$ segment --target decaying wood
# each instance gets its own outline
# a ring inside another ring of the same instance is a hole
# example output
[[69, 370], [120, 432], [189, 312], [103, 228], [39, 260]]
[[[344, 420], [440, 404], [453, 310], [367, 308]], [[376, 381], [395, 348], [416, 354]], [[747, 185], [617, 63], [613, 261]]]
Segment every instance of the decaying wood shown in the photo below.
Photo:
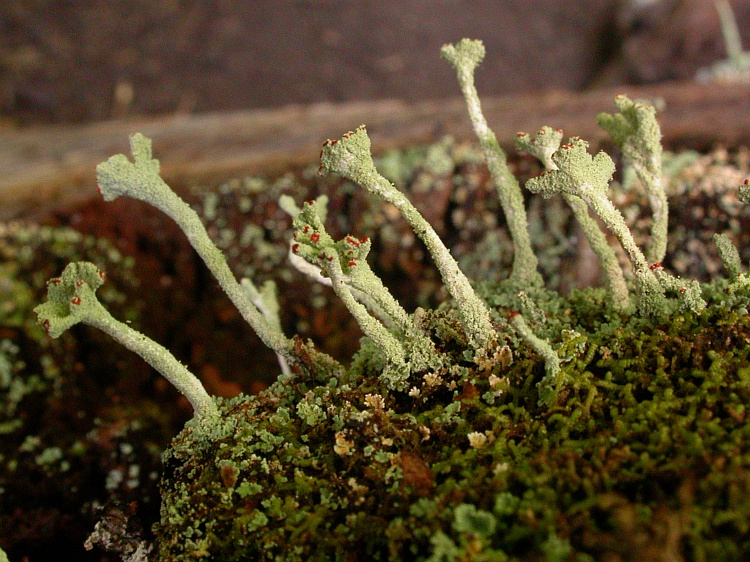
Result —
[[[279, 109], [128, 119], [73, 126], [50, 126], [0, 130], [0, 201], [0, 219], [16, 217], [42, 207], [69, 204], [95, 195], [95, 165], [113, 154], [128, 151], [127, 135], [139, 131], [154, 140], [155, 155], [161, 160], [163, 175], [170, 182], [181, 184], [200, 181], [213, 182], [233, 175], [273, 171], [291, 165], [315, 162], [322, 140], [337, 137], [362, 123], [367, 123], [375, 150], [417, 142], [434, 140], [448, 133], [460, 138], [473, 138], [462, 99], [410, 102], [393, 100], [289, 107]], [[562, 92], [484, 99], [485, 114], [501, 143], [510, 144], [517, 131], [534, 132], [544, 125], [562, 128], [567, 134], [582, 136], [595, 147], [605, 140], [605, 134], [596, 126], [597, 112], [614, 110], [613, 96], [622, 91], [634, 98], [661, 99], [666, 105], [659, 117], [667, 146], [702, 148], [718, 143], [730, 146], [750, 143], [750, 87], [742, 86], [699, 85], [691, 83], [645, 87], [624, 87], [580, 93]]]

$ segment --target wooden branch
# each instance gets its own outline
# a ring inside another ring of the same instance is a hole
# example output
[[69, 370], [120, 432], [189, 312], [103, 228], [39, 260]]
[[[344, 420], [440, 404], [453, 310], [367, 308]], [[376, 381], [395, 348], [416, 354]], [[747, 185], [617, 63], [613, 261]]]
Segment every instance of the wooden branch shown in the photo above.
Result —
[[[115, 153], [128, 152], [127, 135], [138, 131], [154, 140], [154, 154], [161, 160], [164, 178], [177, 186], [199, 181], [216, 182], [235, 175], [275, 171], [293, 165], [315, 162], [322, 142], [366, 122], [376, 150], [434, 140], [445, 134], [472, 139], [472, 134], [462, 99], [408, 102], [390, 100], [286, 107], [278, 109], [127, 119], [82, 125], [50, 126], [0, 130], [0, 196], [3, 202], [0, 219], [14, 218], [49, 206], [66, 205], [95, 196], [95, 165]], [[658, 115], [668, 147], [707, 148], [718, 143], [731, 147], [750, 143], [750, 88], [746, 86], [726, 86], [687, 83], [640, 87], [629, 86], [585, 92], [557, 92], [483, 99], [484, 111], [500, 142], [510, 146], [517, 131], [536, 132], [543, 124], [561, 128], [567, 133], [588, 139], [595, 148], [607, 139], [595, 123], [599, 111], [614, 111], [613, 95], [623, 92], [633, 98], [662, 99], [667, 107]]]

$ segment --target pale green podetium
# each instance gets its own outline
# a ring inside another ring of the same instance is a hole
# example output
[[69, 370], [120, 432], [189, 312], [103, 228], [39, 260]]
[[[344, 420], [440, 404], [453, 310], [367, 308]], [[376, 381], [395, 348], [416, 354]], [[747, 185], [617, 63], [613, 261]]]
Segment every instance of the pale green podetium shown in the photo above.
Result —
[[370, 149], [370, 140], [364, 126], [360, 126], [356, 131], [345, 134], [340, 140], [327, 141], [322, 148], [320, 173], [337, 173], [357, 183], [369, 191], [395, 206], [407, 222], [424, 243], [432, 257], [448, 290], [454, 299], [466, 332], [472, 346], [479, 350], [495, 339], [495, 333], [491, 324], [489, 311], [484, 303], [475, 293], [470, 283], [433, 228], [421, 215], [411, 202], [385, 178], [379, 174], [373, 162]]
[[609, 184], [615, 169], [614, 161], [605, 153], [601, 151], [593, 157], [587, 152], [588, 143], [575, 136], [569, 140], [568, 144], [562, 145], [551, 157], [557, 168], [528, 181], [525, 186], [534, 193], [540, 193], [546, 198], [558, 193], [567, 193], [583, 199], [615, 235], [630, 259], [636, 284], [638, 311], [647, 316], [658, 316], [665, 313], [664, 290], [636, 243], [621, 214], [608, 197]]
[[540, 398], [539, 402], [551, 407], [557, 398], [557, 391], [562, 386], [560, 360], [558, 354], [547, 340], [536, 336], [522, 314], [515, 312], [510, 319], [510, 323], [518, 333], [532, 348], [537, 353], [541, 356], [545, 364], [545, 376], [538, 384]]
[[[507, 164], [507, 156], [500, 146], [494, 133], [489, 127], [481, 109], [481, 103], [474, 82], [474, 71], [484, 58], [485, 50], [483, 43], [478, 40], [463, 39], [455, 45], [448, 44], [441, 47], [441, 54], [456, 70], [458, 82], [467, 106], [470, 119], [483, 151], [486, 163], [495, 183], [498, 195], [508, 226], [513, 244], [514, 257], [510, 280], [512, 286], [520, 290], [543, 285], [543, 280], [537, 269], [538, 261], [531, 245], [525, 208], [520, 185]], [[521, 315], [517, 315], [513, 326], [522, 337], [538, 352], [543, 355], [548, 374], [555, 377], [559, 370], [559, 363], [549, 343], [536, 336]]]
[[244, 289], [233, 275], [221, 251], [211, 240], [196, 212], [172, 190], [160, 177], [159, 160], [152, 159], [151, 140], [138, 133], [130, 137], [130, 144], [134, 162], [130, 162], [125, 155], [117, 154], [97, 166], [97, 178], [99, 189], [105, 201], [111, 201], [123, 195], [144, 201], [156, 207], [172, 218], [184, 232], [190, 242], [240, 313], [267, 346], [287, 360], [295, 360], [293, 342], [281, 332], [278, 325], [270, 323], [252, 301], [253, 291]]
[[34, 308], [40, 323], [51, 337], [57, 338], [65, 331], [79, 322], [100, 329], [140, 356], [159, 372], [182, 393], [187, 397], [193, 407], [196, 417], [218, 416], [218, 411], [214, 402], [195, 375], [190, 372], [164, 347], [112, 317], [109, 313], [99, 302], [94, 292], [104, 283], [105, 274], [90, 262], [76, 262], [68, 265], [59, 278], [54, 278], [48, 281], [48, 301]]
[[[623, 273], [614, 250], [596, 221], [589, 214], [588, 207], [581, 197], [563, 191], [562, 197], [570, 207], [593, 251], [597, 256], [601, 265], [606, 287], [616, 310], [625, 311], [629, 309], [630, 305], [629, 293]], [[516, 148], [521, 151], [525, 151], [539, 159], [543, 164], [546, 171], [553, 171], [559, 169], [552, 156], [560, 147], [563, 135], [562, 130], [544, 127], [533, 136], [526, 133], [518, 133], [516, 139]]]
[[718, 12], [727, 58], [713, 63], [710, 67], [701, 69], [697, 72], [696, 79], [700, 82], [713, 82], [747, 84], [750, 80], [750, 51], [743, 50], [741, 33], [729, 0], [714, 0], [714, 4]]
[[597, 118], [599, 125], [606, 130], [634, 169], [646, 190], [653, 214], [651, 233], [651, 243], [646, 253], [647, 261], [652, 264], [662, 262], [667, 250], [668, 208], [667, 196], [663, 186], [661, 131], [655, 115], [656, 111], [654, 107], [638, 102], [631, 101], [627, 96], [621, 94], [615, 97], [615, 103], [619, 112], [614, 114], [600, 113]]
[[367, 336], [374, 341], [387, 358], [387, 364], [382, 375], [391, 388], [404, 390], [408, 374], [404, 349], [400, 341], [382, 324], [369, 313], [366, 307], [355, 298], [350, 284], [351, 274], [358, 270], [368, 277], [362, 288], [369, 294], [376, 293], [380, 295], [380, 303], [388, 301], [381, 310], [390, 317], [399, 318], [406, 314], [400, 307], [378, 279], [373, 274], [367, 275], [364, 269], [369, 269], [365, 261], [370, 245], [368, 240], [360, 241], [348, 236], [341, 244], [336, 244], [326, 231], [315, 208], [317, 204], [307, 202], [294, 220], [295, 232], [291, 252], [321, 269], [336, 294], [340, 298]]
[[[290, 250], [290, 259], [297, 268], [332, 288], [355, 318], [365, 334], [375, 342], [387, 358], [389, 366], [382, 375], [389, 388], [401, 390], [406, 389], [406, 378], [409, 373], [437, 367], [441, 364], [441, 358], [428, 336], [422, 332], [412, 316], [407, 313], [381, 281], [371, 270], [366, 260], [372, 242], [367, 238], [358, 239], [350, 235], [335, 242], [326, 231], [322, 219], [326, 214], [325, 199], [306, 203], [298, 212], [286, 200], [285, 205], [293, 214], [295, 231]], [[370, 312], [376, 315], [380, 321], [371, 316]]]
[[506, 154], [500, 146], [494, 133], [489, 127], [483, 114], [479, 97], [474, 82], [474, 71], [484, 58], [485, 50], [483, 43], [478, 40], [463, 39], [454, 45], [448, 44], [442, 47], [441, 54], [456, 70], [459, 84], [467, 105], [470, 118], [476, 135], [483, 150], [488, 168], [495, 182], [499, 198], [508, 226], [512, 238], [514, 255], [512, 271], [510, 278], [518, 289], [527, 289], [530, 285], [537, 286], [543, 285], [543, 280], [537, 269], [538, 261], [531, 244], [522, 192], [518, 181], [508, 167]]
[[734, 278], [744, 274], [739, 253], [736, 247], [727, 234], [713, 234], [713, 241], [716, 246], [721, 260], [730, 277]]
[[730, 277], [731, 282], [727, 289], [731, 293], [750, 287], [750, 276], [744, 272], [739, 252], [727, 234], [714, 234], [713, 239], [721, 260]]

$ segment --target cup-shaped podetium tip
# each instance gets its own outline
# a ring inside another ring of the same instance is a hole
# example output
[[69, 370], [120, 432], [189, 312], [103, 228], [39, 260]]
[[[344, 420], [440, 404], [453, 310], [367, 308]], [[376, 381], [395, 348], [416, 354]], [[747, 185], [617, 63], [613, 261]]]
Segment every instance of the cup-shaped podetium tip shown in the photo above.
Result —
[[67, 266], [60, 277], [50, 279], [47, 284], [48, 290], [48, 300], [34, 309], [39, 322], [51, 337], [56, 338], [73, 325], [85, 321], [100, 310], [101, 306], [95, 296], [95, 291], [102, 285], [107, 275], [95, 265], [88, 262], [74, 262]]

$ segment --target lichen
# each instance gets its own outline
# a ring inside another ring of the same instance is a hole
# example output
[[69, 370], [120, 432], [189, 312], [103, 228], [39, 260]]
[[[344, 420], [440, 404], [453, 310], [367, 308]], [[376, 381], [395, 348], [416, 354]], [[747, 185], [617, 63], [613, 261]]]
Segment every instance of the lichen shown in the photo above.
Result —
[[[132, 363], [97, 338], [79, 334], [76, 339], [52, 340], [33, 318], [32, 308], [44, 297], [46, 279], [59, 272], [67, 262], [84, 259], [107, 265], [111, 281], [98, 292], [102, 302], [135, 327], [140, 326], [139, 315], [142, 304], [138, 299], [124, 297], [139, 294], [133, 258], [123, 255], [112, 242], [65, 227], [42, 226], [18, 221], [0, 223], [0, 349], [0, 543], [12, 560], [35, 556], [53, 543], [57, 552], [80, 552], [86, 535], [90, 532], [93, 507], [119, 497], [124, 500], [138, 498], [140, 515], [153, 510], [158, 498], [159, 449], [169, 442], [168, 416], [155, 410], [152, 402], [141, 395], [134, 408], [121, 391], [114, 393], [117, 376], [99, 385], [90, 373], [98, 367], [91, 365], [85, 370], [77, 367], [83, 357], [101, 356], [100, 368], [112, 375], [118, 367], [133, 375]], [[125, 477], [111, 489], [106, 488], [105, 474], [116, 466], [122, 469]], [[131, 444], [130, 451], [117, 451], [117, 444]]]
[[[345, 176], [385, 202], [385, 212], [405, 219], [434, 261], [449, 297], [434, 308], [406, 312], [366, 262], [373, 241], [353, 234], [330, 235], [326, 225], [331, 219], [325, 195], [298, 207], [287, 195], [278, 204], [294, 218], [289, 258], [299, 271], [332, 288], [366, 335], [347, 368], [300, 338], [284, 335], [273, 290], [262, 293], [247, 279], [244, 293], [198, 216], [160, 179], [149, 141], [138, 134], [130, 139], [134, 162], [119, 154], [98, 167], [105, 199], [128, 194], [154, 204], [175, 219], [258, 336], [287, 362], [274, 385], [255, 396], [193, 400], [196, 413], [165, 452], [160, 522], [154, 527], [153, 555], [155, 560], [551, 560], [644, 559], [741, 560], [750, 555], [750, 449], [745, 407], [750, 396], [750, 285], [739, 250], [730, 237], [717, 233], [718, 256], [730, 277], [704, 283], [672, 273], [663, 264], [668, 203], [658, 124], [652, 107], [617, 96], [618, 113], [599, 117], [636, 172], [652, 211], [650, 235], [636, 237], [609, 190], [616, 164], [606, 153], [589, 154], [587, 142], [574, 136], [561, 146], [562, 132], [537, 152], [532, 145], [553, 130], [518, 137], [547, 169], [525, 183], [529, 191], [551, 197], [560, 193], [582, 223], [586, 205], [620, 244], [629, 263], [623, 268], [604, 245], [608, 234], [592, 220], [586, 234], [608, 276], [604, 287], [573, 288], [567, 295], [544, 287], [531, 241], [534, 219], [528, 217], [520, 185], [481, 112], [472, 76], [485, 53], [481, 42], [464, 40], [441, 51], [455, 69], [506, 219], [514, 256], [506, 278], [500, 272], [473, 286], [433, 227], [399, 189], [378, 171], [364, 126], [323, 144], [321, 171]], [[66, 325], [99, 285], [95, 266], [75, 264], [50, 286], [50, 302], [37, 308], [41, 321], [57, 335], [56, 320]], [[441, 161], [450, 144], [427, 155], [431, 174], [447, 173], [452, 167]], [[164, 373], [190, 397], [196, 396], [192, 375]], [[414, 167], [413, 160], [391, 160], [390, 172], [398, 182]], [[220, 198], [209, 196], [202, 207], [212, 221], [221, 217]], [[55, 460], [55, 453], [31, 440], [24, 446], [38, 458]], [[237, 237], [217, 235], [229, 247]], [[241, 198], [242, 208], [251, 209], [254, 201]], [[242, 240], [258, 239], [252, 228]]]

